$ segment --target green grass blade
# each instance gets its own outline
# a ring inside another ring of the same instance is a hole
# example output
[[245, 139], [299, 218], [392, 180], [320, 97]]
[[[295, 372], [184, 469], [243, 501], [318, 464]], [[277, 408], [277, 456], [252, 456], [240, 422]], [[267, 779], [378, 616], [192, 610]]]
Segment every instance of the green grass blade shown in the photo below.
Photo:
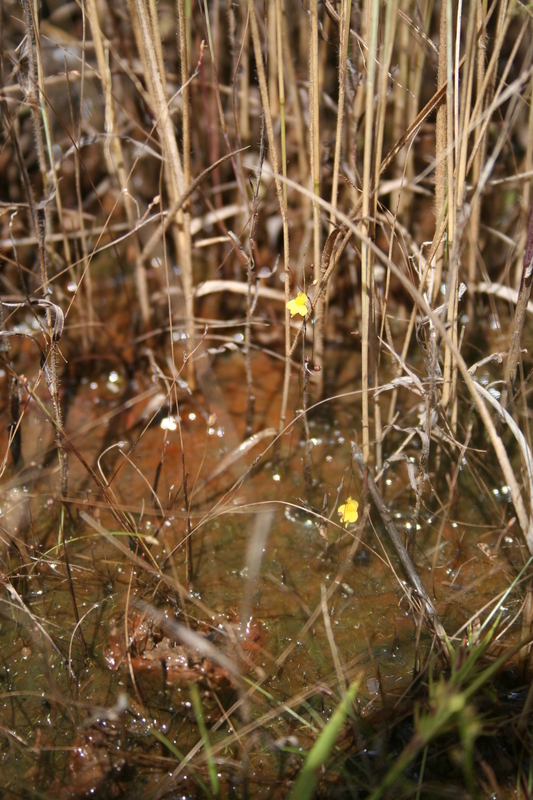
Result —
[[324, 728], [318, 739], [308, 754], [304, 764], [299, 774], [293, 789], [288, 800], [310, 800], [315, 789], [317, 778], [316, 774], [318, 769], [325, 764], [334, 746], [341, 728], [353, 705], [359, 688], [359, 679], [351, 684], [341, 702]]
[[[177, 759], [181, 763], [185, 758], [184, 754], [161, 732], [155, 728], [150, 728], [150, 733], [168, 749]], [[209, 800], [213, 800], [213, 795], [207, 786], [189, 763], [187, 768], [199, 787], [204, 793]]]
[[199, 692], [196, 684], [192, 683], [190, 687], [190, 693], [194, 711], [206, 753], [208, 768], [212, 789], [215, 797], [218, 797], [220, 788], [216, 765], [213, 756], [205, 723]]

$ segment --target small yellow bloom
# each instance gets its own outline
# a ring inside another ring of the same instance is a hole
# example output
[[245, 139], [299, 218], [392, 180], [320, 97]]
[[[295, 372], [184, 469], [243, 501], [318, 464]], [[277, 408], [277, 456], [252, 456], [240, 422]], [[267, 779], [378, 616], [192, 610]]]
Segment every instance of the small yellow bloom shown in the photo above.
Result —
[[346, 503], [338, 507], [338, 513], [341, 519], [341, 523], [345, 525], [356, 522], [358, 518], [358, 510], [359, 502], [353, 499], [354, 498], [349, 497]]
[[300, 315], [304, 318], [309, 312], [307, 305], [308, 299], [307, 295], [303, 292], [299, 292], [296, 298], [288, 302], [286, 306], [290, 312], [292, 318], [296, 315]]

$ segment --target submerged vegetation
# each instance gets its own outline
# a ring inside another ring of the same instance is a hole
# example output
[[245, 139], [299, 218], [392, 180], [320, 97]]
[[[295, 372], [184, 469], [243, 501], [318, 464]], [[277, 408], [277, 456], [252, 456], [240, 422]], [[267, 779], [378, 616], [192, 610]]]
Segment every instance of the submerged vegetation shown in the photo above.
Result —
[[3, 0], [0, 33], [0, 416], [0, 688], [1, 796], [13, 798], [339, 797], [346, 798], [533, 798], [531, 643], [533, 639], [533, 468], [528, 401], [533, 367], [530, 294], [533, 277], [533, 45], [531, 8], [513, 0], [420, 0], [219, 2], [215, 0], [46, 2]]

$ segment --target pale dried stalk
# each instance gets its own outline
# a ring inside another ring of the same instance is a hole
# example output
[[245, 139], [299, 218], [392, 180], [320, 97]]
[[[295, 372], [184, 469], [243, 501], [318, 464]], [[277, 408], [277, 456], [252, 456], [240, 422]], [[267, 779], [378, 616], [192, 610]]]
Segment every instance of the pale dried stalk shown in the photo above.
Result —
[[[182, 197], [189, 193], [191, 182], [191, 142], [189, 96], [189, 71], [187, 37], [187, 24], [184, 0], [178, 0], [178, 13], [181, 75], [182, 95], [182, 138], [183, 188]], [[187, 522], [189, 534], [186, 538], [185, 550], [186, 554], [185, 564], [187, 580], [192, 581], [193, 571], [192, 536], [190, 534], [190, 517], [188, 513]], [[189, 202], [187, 200], [183, 210], [183, 238], [188, 242], [190, 248], [191, 240]], [[175, 366], [174, 349], [174, 338], [172, 330], [172, 314], [169, 313], [170, 336], [169, 337], [172, 356], [171, 363]], [[185, 450], [182, 446], [182, 456], [184, 489], [186, 493], [186, 481]], [[173, 376], [176, 385], [178, 375], [176, 371]], [[182, 436], [181, 425], [180, 427], [180, 439]], [[170, 309], [170, 294], [169, 296], [169, 311]], [[178, 402], [176, 398], [176, 405], [178, 408]]]
[[[398, 55], [400, 67], [399, 85], [395, 84], [392, 91], [395, 93], [393, 114], [394, 138], [398, 142], [402, 137], [402, 131], [417, 117], [427, 52], [413, 36], [409, 41], [407, 25], [402, 25], [401, 29], [405, 34], [399, 33], [399, 51]], [[401, 189], [391, 194], [391, 209], [396, 219], [402, 219], [408, 226], [413, 193], [409, 191], [405, 192]], [[394, 175], [402, 176], [403, 182], [409, 182], [414, 174], [412, 154], [413, 148], [409, 147], [400, 149], [393, 165]], [[401, 352], [401, 362], [405, 362], [416, 320], [417, 308], [414, 306], [410, 317]], [[422, 293], [425, 289], [428, 272], [428, 262], [432, 262], [432, 256], [424, 260], [418, 252], [418, 269], [424, 273], [418, 287]], [[396, 412], [398, 390], [396, 387], [391, 394], [387, 423], [390, 425]], [[433, 0], [428, 1], [424, 10], [424, 29], [428, 29], [433, 9]], [[387, 299], [390, 274], [387, 272], [387, 289], [384, 295]], [[401, 375], [401, 363], [396, 366], [398, 376]], [[406, 93], [404, 86], [409, 87], [410, 92]], [[411, 5], [407, 4], [406, 10], [409, 11]], [[410, 57], [409, 52], [415, 48]], [[400, 17], [402, 12], [399, 8]]]
[[[377, 217], [378, 205], [378, 195], [377, 188], [379, 184], [384, 134], [389, 83], [389, 72], [395, 36], [398, 4], [397, 0], [388, 0], [385, 11], [384, 39], [379, 70], [378, 98], [374, 128], [373, 141], [374, 148], [373, 161], [374, 168], [373, 189], [370, 231], [371, 239], [375, 239], [375, 221]], [[376, 450], [376, 467], [381, 470], [382, 462], [382, 433], [380, 400], [379, 395], [374, 395], [374, 419]], [[370, 334], [370, 340], [372, 364], [372, 386], [377, 387], [379, 383], [379, 377], [378, 373], [379, 363], [378, 341], [375, 332], [375, 321]]]
[[361, 248], [361, 294], [362, 316], [362, 449], [364, 465], [369, 464], [370, 455], [369, 393], [372, 365], [370, 357], [374, 334], [374, 276], [373, 272], [374, 256], [373, 250], [369, 247], [370, 217], [372, 210], [372, 199], [374, 188], [372, 169], [374, 126], [374, 102], [376, 83], [376, 70], [378, 27], [380, 15], [380, 0], [368, 0], [366, 8], [368, 22], [367, 29], [370, 33], [367, 63], [365, 117], [365, 137], [363, 171], [362, 218], [360, 226]]
[[[43, 92], [44, 80], [40, 50], [40, 41], [38, 27], [38, 10], [36, 0], [24, 0], [23, 7], [28, 44], [29, 73], [28, 77], [29, 95], [32, 99], [33, 121], [44, 191], [48, 194], [50, 189], [42, 140], [42, 124], [46, 132], [49, 157], [53, 166], [53, 155], [45, 100]], [[43, 202], [36, 206], [33, 193], [18, 141], [6, 104], [4, 108], [7, 129], [11, 137], [25, 185], [32, 223], [37, 241], [41, 276], [41, 289], [47, 302], [51, 293], [49, 278], [47, 245], [48, 211], [49, 207], [45, 197]], [[63, 421], [58, 389], [57, 359], [58, 355], [58, 340], [54, 334], [54, 315], [48, 306], [46, 313], [49, 344], [45, 374], [52, 401], [56, 431], [56, 439], [61, 470], [61, 495], [66, 496], [68, 489], [68, 459], [61, 434], [63, 430]], [[57, 184], [56, 177], [53, 182]]]
[[[164, 175], [171, 204], [179, 203], [179, 199], [186, 191], [182, 164], [169, 111], [164, 69], [161, 61], [160, 36], [154, 8], [147, 9], [144, 0], [133, 0], [134, 24], [138, 29], [138, 45], [141, 49], [141, 57], [147, 68], [147, 78], [150, 91], [152, 105], [156, 114], [157, 126], [163, 149], [165, 167]], [[172, 230], [177, 255], [181, 268], [181, 275], [185, 305], [186, 325], [190, 352], [194, 351], [195, 341], [193, 295], [193, 280], [190, 230], [185, 226], [184, 213], [180, 207], [175, 216], [175, 225]], [[191, 360], [188, 372], [188, 381], [194, 385], [194, 367]]]
[[[461, 80], [461, 92], [458, 125], [456, 136], [457, 163], [456, 180], [457, 187], [456, 192], [457, 216], [460, 217], [466, 194], [466, 174], [469, 136], [471, 117], [472, 96], [475, 72], [476, 41], [477, 37], [475, 12], [477, 6], [473, 3], [469, 7], [469, 12], [465, 48], [465, 58]], [[456, 63], [455, 78], [456, 83], [459, 87], [459, 76], [458, 63]], [[457, 62], [459, 54], [457, 50], [456, 57]]]
[[[476, 31], [475, 26], [475, 4], [471, 3], [469, 11], [466, 41], [466, 51], [461, 84], [462, 88], [459, 109], [459, 55], [461, 20], [461, 4], [457, 12], [457, 29], [454, 76], [454, 137], [455, 163], [453, 187], [452, 207], [449, 206], [449, 218], [452, 222], [453, 238], [450, 232], [450, 263], [446, 296], [448, 329], [456, 346], [458, 341], [459, 265], [459, 226], [463, 227], [463, 207], [466, 191], [466, 170], [468, 151], [471, 103], [473, 86]], [[446, 348], [444, 361], [442, 403], [444, 408], [450, 406], [450, 427], [455, 437], [457, 427], [457, 394], [456, 387], [457, 373], [451, 352]], [[448, 147], [448, 161], [453, 161]]]
[[269, 49], [268, 68], [268, 84], [270, 105], [273, 118], [276, 118], [280, 112], [278, 92], [278, 84], [279, 61], [276, 56], [277, 46], [277, 19], [276, 0], [268, 0], [265, 4], [267, 19], [267, 36]]
[[70, 271], [72, 262], [69, 239], [66, 235], [66, 227], [63, 220], [63, 206], [61, 196], [61, 188], [57, 176], [56, 166], [53, 152], [52, 139], [47, 107], [48, 103], [45, 92], [44, 73], [42, 59], [39, 28], [36, 22], [39, 18], [39, 13], [37, 0], [32, 0], [33, 6], [32, 19], [34, 24], [35, 56], [35, 63], [37, 70], [37, 78], [38, 98], [46, 144], [51, 181], [51, 186], [46, 174], [43, 184], [46, 194], [52, 186], [55, 191], [55, 201], [58, 217], [59, 229], [62, 234], [62, 240], [66, 264]]
[[532, 207], [529, 222], [526, 247], [524, 256], [521, 280], [513, 325], [513, 330], [510, 343], [505, 373], [506, 381], [511, 388], [516, 380], [516, 375], [521, 354], [521, 341], [523, 329], [527, 313], [527, 308], [531, 292], [533, 277], [533, 209]]
[[40, 49], [38, 38], [39, 29], [38, 24], [39, 15], [36, 0], [24, 0], [22, 4], [25, 30], [27, 39], [27, 47], [26, 52], [28, 60], [28, 68], [27, 79], [24, 89], [33, 117], [33, 125], [40, 172], [45, 196], [49, 194], [50, 189], [48, 177], [43, 139], [42, 116], [42, 105], [40, 99], [41, 90], [39, 84], [38, 59], [37, 54]]
[[435, 259], [429, 289], [430, 295], [433, 301], [437, 299], [440, 293], [444, 255], [444, 244], [442, 236], [438, 242], [436, 240], [437, 232], [440, 228], [440, 224], [446, 215], [446, 161], [447, 139], [447, 107], [444, 97], [446, 92], [447, 80], [447, 0], [443, 0], [441, 6], [439, 37], [439, 52], [437, 90], [443, 92], [443, 98], [439, 103], [437, 109], [435, 131], [435, 205], [436, 229], [433, 244], [438, 246], [436, 250]]
[[[337, 209], [339, 173], [343, 135], [344, 108], [346, 89], [346, 79], [350, 24], [351, 12], [351, 0], [342, 0], [340, 18], [340, 33], [338, 79], [339, 88], [338, 107], [336, 125], [336, 133], [334, 159], [332, 178], [331, 204], [333, 209]], [[336, 215], [332, 212], [330, 219], [333, 224]]]
[[[129, 177], [126, 170], [121, 140], [117, 132], [111, 73], [109, 65], [109, 49], [104, 39], [100, 24], [96, 0], [87, 0], [87, 13], [91, 30], [103, 95], [105, 99], [105, 123], [106, 137], [104, 145], [104, 155], [109, 176], [115, 176], [119, 185], [119, 193], [123, 194], [127, 187]], [[140, 246], [138, 236], [134, 235], [132, 239], [136, 258], [136, 284], [141, 314], [144, 324], [148, 325], [150, 318], [150, 307], [145, 266], [139, 261]], [[126, 194], [124, 204], [129, 227], [131, 231], [135, 231], [136, 221], [133, 204], [130, 197]]]
[[248, 144], [250, 137], [250, 91], [249, 87], [250, 67], [250, 52], [248, 44], [249, 39], [248, 20], [248, 11], [246, 3], [240, 3], [239, 8], [240, 22], [242, 33], [242, 46], [240, 55], [239, 86], [239, 136], [241, 144]]
[[[457, 208], [455, 172], [455, 154], [456, 140], [455, 135], [458, 125], [455, 116], [455, 100], [458, 90], [453, 80], [458, 80], [458, 72], [453, 57], [454, 52], [453, 39], [453, 15], [452, 0], [443, 0], [446, 7], [446, 68], [447, 72], [446, 97], [446, 149], [445, 156], [446, 160], [448, 221], [447, 234], [448, 274], [446, 282], [447, 286], [446, 291], [447, 317], [448, 324], [452, 326], [452, 337], [455, 343], [457, 339], [455, 320], [456, 299], [457, 265], [452, 256], [455, 239], [455, 235]], [[444, 364], [443, 375], [444, 379], [441, 400], [442, 405], [445, 410], [450, 403], [452, 392], [452, 357], [451, 350], [444, 346]], [[459, 3], [457, 19], [458, 28], [461, 23]]]
[[[307, 187], [309, 180], [309, 160], [307, 156], [307, 125], [304, 121], [301, 98], [298, 89], [298, 81], [293, 61], [293, 51], [289, 36], [288, 26], [284, 0], [281, 0], [282, 6], [282, 44], [283, 66], [286, 77], [286, 88], [288, 92], [289, 103], [292, 114], [288, 121], [294, 135], [296, 142], [299, 181]], [[297, 281], [303, 286], [304, 258], [307, 252], [307, 240], [308, 232], [306, 228], [300, 247], [300, 254], [297, 260], [295, 272]], [[310, 216], [311, 201], [306, 194], [303, 198], [301, 210], [302, 219], [307, 220]], [[307, 28], [307, 15], [299, 27], [300, 40], [305, 42], [306, 48], [308, 43], [308, 37], [305, 32]]]
[[86, 308], [80, 303], [80, 315], [82, 323], [82, 345], [84, 352], [88, 352], [89, 346], [93, 342], [94, 324], [94, 314], [92, 290], [92, 278], [89, 266], [89, 249], [84, 217], [81, 181], [81, 160], [80, 155], [82, 136], [82, 115], [85, 79], [85, 49], [86, 35], [85, 12], [82, 7], [82, 65], [80, 79], [80, 89], [78, 113], [76, 118], [71, 90], [70, 78], [66, 56], [64, 60], [72, 130], [74, 131], [73, 137], [76, 144], [73, 151], [74, 171], [79, 220], [79, 235], [82, 253], [81, 268], [77, 270], [76, 281], [77, 286], [81, 278], [83, 282], [82, 290], [86, 300]]
[[[333, 208], [337, 209], [339, 176], [343, 139], [343, 130], [345, 99], [349, 39], [351, 11], [351, 0], [342, 0], [341, 5], [339, 24], [340, 33], [338, 75], [339, 90], [334, 157], [332, 179], [331, 204]], [[329, 296], [331, 283], [328, 283], [325, 295], [325, 306], [329, 308]], [[333, 227], [335, 220], [335, 216], [333, 212], [329, 217]]]
[[[509, 6], [506, 0], [501, 3], [497, 27], [497, 33], [492, 46], [491, 56], [480, 86], [477, 92], [476, 102], [472, 114], [472, 119], [482, 119], [482, 125], [476, 132], [475, 144], [469, 159], [467, 169], [468, 173], [480, 147], [486, 142], [487, 131], [493, 111], [489, 110], [482, 113], [482, 108], [489, 109], [493, 103], [494, 87], [501, 59], [501, 50], [504, 44], [508, 28], [513, 15], [512, 10], [507, 13]], [[499, 82], [499, 92], [504, 91], [507, 86], [504, 76], [507, 74], [516, 54], [518, 42], [524, 33], [523, 28], [515, 42], [505, 68]], [[490, 14], [483, 19], [483, 27], [480, 33], [485, 33]], [[482, 166], [485, 162], [484, 156], [481, 161]]]
[[[221, 88], [219, 84], [217, 64], [217, 55], [220, 30], [219, 21], [219, 5], [218, 0], [214, 3], [214, 26], [211, 25], [208, 0], [204, 0], [204, 11], [210, 56], [213, 85], [213, 91], [210, 95], [214, 100], [218, 114], [221, 131], [225, 141], [227, 150], [231, 155], [232, 164], [243, 207], [248, 208], [248, 195], [246, 181], [241, 159], [235, 161], [233, 157], [233, 150], [228, 133], [221, 95]], [[214, 132], [209, 134], [211, 139], [210, 154], [212, 162], [219, 160], [218, 153], [219, 153], [218, 134]], [[223, 208], [222, 196], [217, 186], [215, 197], [215, 204], [218, 211]], [[216, 184], [220, 183], [216, 171], [215, 176]], [[212, 116], [214, 120], [215, 115], [213, 110]]]
[[[303, 184], [307, 185], [309, 170], [308, 160], [306, 156], [306, 148], [303, 117], [298, 90], [298, 82], [294, 67], [284, 3], [281, 7], [282, 19], [282, 50], [278, 57], [282, 59], [287, 78], [287, 87], [289, 94], [292, 113], [294, 118], [293, 129], [297, 144], [297, 153], [299, 173], [299, 179]], [[307, 217], [308, 198], [305, 198], [305, 205], [302, 210], [303, 218]]]
[[[281, 159], [282, 173], [285, 178], [287, 174], [286, 128], [285, 86], [283, 64], [283, 17], [281, 0], [275, 0], [275, 17], [276, 47], [275, 52], [277, 65], [278, 91], [280, 119]], [[282, 187], [285, 209], [287, 205], [287, 187], [284, 183]]]
[[[310, 7], [310, 31], [309, 50], [310, 54], [309, 91], [309, 116], [310, 138], [309, 146], [310, 160], [310, 170], [314, 195], [320, 197], [320, 129], [319, 125], [320, 89], [318, 40], [318, 0], [311, 0]], [[316, 308], [314, 334], [314, 360], [316, 365], [320, 370], [317, 376], [318, 392], [322, 395], [323, 381], [324, 321], [326, 310], [324, 294]], [[320, 279], [321, 247], [320, 222], [320, 207], [315, 200], [313, 206], [313, 252], [314, 278], [315, 282]]]
[[[527, 217], [531, 204], [531, 181], [526, 181], [523, 186], [522, 199], [522, 210], [524, 222], [517, 247], [518, 256], [516, 260], [513, 286], [519, 284], [522, 271], [521, 254], [525, 247], [527, 239]], [[531, 174], [533, 163], [533, 105], [530, 101], [529, 110], [528, 131], [526, 151], [523, 163], [523, 170], [520, 170], [525, 174]], [[528, 92], [530, 99], [533, 95], [533, 81], [532, 80]]]
[[[457, 64], [454, 60], [453, 13], [453, 0], [444, 0], [446, 7], [446, 102], [447, 109], [446, 122], [446, 158], [447, 192], [448, 221], [447, 236], [447, 246], [448, 252], [455, 239], [455, 179], [455, 130], [457, 126], [454, 115], [455, 101], [459, 87], [454, 83], [458, 78]], [[458, 15], [458, 24], [460, 28], [461, 20], [459, 10], [461, 0], [459, 0]]]
[[[487, 13], [487, 0], [477, 0], [476, 4], [477, 12], [477, 26], [479, 33], [477, 44], [476, 73], [476, 95], [480, 98], [484, 80], [486, 64], [486, 34], [485, 21]], [[468, 245], [468, 279], [470, 286], [475, 286], [477, 273], [477, 261], [479, 245], [481, 207], [479, 199], [472, 206], [470, 221]], [[481, 171], [486, 145], [486, 135], [484, 135], [481, 144], [476, 153], [472, 168], [472, 180], [474, 186], [478, 183]], [[473, 311], [473, 294], [471, 294], [467, 302], [468, 315], [472, 319]]]
[[[424, 47], [418, 46], [413, 57], [414, 63], [414, 69], [409, 71], [408, 79], [400, 70], [400, 83], [409, 87], [407, 106], [407, 123], [414, 121], [417, 117], [426, 56]], [[413, 196], [411, 192], [404, 192], [400, 189], [398, 195], [393, 194], [391, 198], [391, 208], [396, 218], [404, 218], [406, 226], [409, 221], [409, 212], [411, 208]], [[402, 165], [402, 170], [395, 168], [395, 174], [400, 175], [409, 182], [413, 174], [412, 145], [400, 149], [393, 166], [398, 162]], [[415, 305], [410, 316], [402, 348], [401, 361], [405, 363], [415, 325], [417, 310]], [[418, 257], [419, 270], [424, 272], [418, 287], [420, 292], [424, 292], [429, 265], [433, 260], [431, 253], [425, 261], [424, 269], [422, 269], [420, 251]], [[396, 412], [396, 403], [398, 396], [398, 390], [394, 389], [391, 396], [386, 424], [390, 425]], [[424, 28], [428, 30], [433, 8], [433, 0], [429, 0], [425, 8], [424, 19], [425, 23]], [[400, 142], [404, 128], [403, 120], [398, 118], [395, 130], [395, 140]], [[400, 38], [400, 68], [404, 61], [402, 60], [404, 39]], [[394, 86], [398, 91], [398, 95], [404, 96], [405, 92], [400, 86]], [[394, 119], [396, 123], [396, 110], [399, 99], [395, 98], [394, 105]], [[387, 291], [385, 296], [388, 297], [389, 272], [387, 272]], [[398, 375], [401, 375], [401, 366], [397, 365]]]
[[[189, 62], [187, 39], [187, 25], [185, 5], [185, 0], [178, 0], [179, 37], [180, 47], [181, 80], [182, 88], [182, 148], [183, 170], [183, 195], [189, 192], [191, 181], [191, 144], [190, 111]], [[183, 209], [184, 231], [185, 238], [190, 240], [190, 219], [189, 204]]]
[[[263, 59], [259, 30], [255, 11], [254, 0], [248, 0], [249, 15], [252, 39], [261, 95], [261, 99], [265, 115], [265, 122], [267, 130], [271, 163], [276, 176], [279, 176], [278, 158], [275, 141], [272, 116], [269, 103], [268, 91]], [[281, 178], [275, 177], [275, 185], [282, 218], [284, 257], [285, 292], [286, 304], [290, 299], [289, 260], [289, 245], [288, 224]], [[285, 350], [286, 358], [282, 402], [280, 417], [280, 430], [284, 429], [288, 398], [291, 369], [290, 354], [291, 345], [290, 332], [290, 312], [286, 306], [285, 311]]]
[[[399, 79], [393, 86], [393, 120], [392, 124], [393, 130], [393, 140], [398, 140], [407, 125], [408, 94], [405, 87], [409, 87], [411, 72], [411, 60], [415, 58], [414, 53], [410, 53], [410, 34], [408, 26], [405, 24], [400, 26], [397, 39], [397, 51]], [[405, 215], [412, 196], [412, 192], [404, 192], [401, 187], [391, 193], [390, 207], [393, 214], [398, 216], [407, 225]], [[398, 179], [407, 179], [409, 150], [402, 150], [398, 155], [393, 167], [393, 176]], [[406, 0], [402, 0], [407, 13], [410, 9], [410, 3]], [[412, 42], [417, 52], [421, 50], [413, 36]], [[409, 159], [409, 175], [412, 175], [412, 160]]]
[[147, 11], [149, 16], [150, 24], [153, 35], [152, 43], [156, 54], [159, 70], [159, 74], [164, 75], [165, 73], [165, 65], [161, 37], [159, 34], [159, 23], [157, 5], [156, 0], [145, 0], [147, 7]]

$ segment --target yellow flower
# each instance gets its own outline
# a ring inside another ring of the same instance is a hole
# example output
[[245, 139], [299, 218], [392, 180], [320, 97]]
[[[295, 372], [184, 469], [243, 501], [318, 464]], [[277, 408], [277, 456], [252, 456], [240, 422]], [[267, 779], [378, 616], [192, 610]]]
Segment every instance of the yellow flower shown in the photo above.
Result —
[[359, 502], [353, 499], [354, 498], [349, 497], [346, 503], [338, 507], [338, 513], [341, 519], [341, 523], [345, 525], [356, 522], [358, 518], [358, 510]]
[[300, 315], [304, 318], [309, 312], [307, 305], [308, 299], [307, 295], [303, 292], [299, 292], [296, 298], [288, 302], [286, 306], [290, 312], [292, 318], [296, 315]]

